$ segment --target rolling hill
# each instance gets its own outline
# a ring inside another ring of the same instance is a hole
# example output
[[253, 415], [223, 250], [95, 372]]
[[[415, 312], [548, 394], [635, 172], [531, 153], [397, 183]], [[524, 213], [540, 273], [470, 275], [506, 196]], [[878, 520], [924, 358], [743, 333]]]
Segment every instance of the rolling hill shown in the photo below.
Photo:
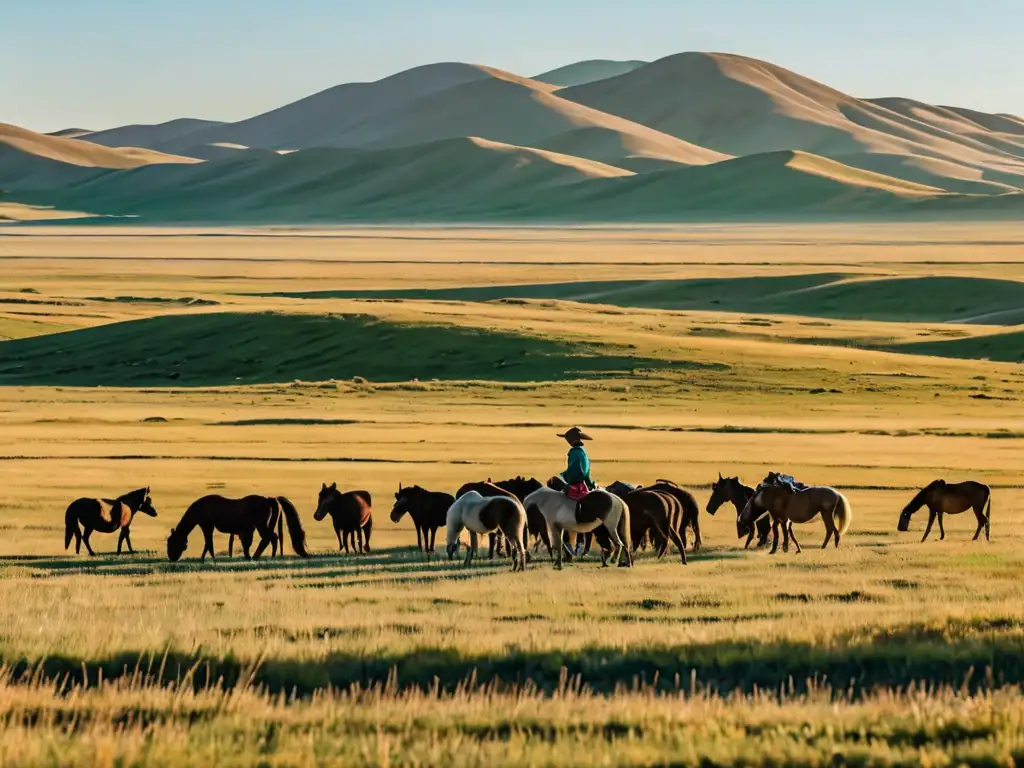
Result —
[[644, 61], [634, 60], [623, 61], [600, 59], [577, 62], [536, 75], [531, 79], [561, 87], [568, 87], [606, 79], [630, 72], [648, 63]]
[[134, 125], [98, 132], [63, 131], [47, 136], [0, 124], [0, 185], [10, 202], [46, 209], [138, 216], [154, 221], [247, 221], [459, 220], [648, 221], [742, 217], [1018, 217], [1024, 209], [1024, 120], [1009, 114], [992, 114], [898, 98], [860, 99], [773, 64], [732, 54], [684, 53], [651, 62], [582, 61], [531, 79], [482, 65], [443, 63], [421, 66], [373, 82], [341, 84], [241, 122], [227, 123], [187, 118], [154, 125]]

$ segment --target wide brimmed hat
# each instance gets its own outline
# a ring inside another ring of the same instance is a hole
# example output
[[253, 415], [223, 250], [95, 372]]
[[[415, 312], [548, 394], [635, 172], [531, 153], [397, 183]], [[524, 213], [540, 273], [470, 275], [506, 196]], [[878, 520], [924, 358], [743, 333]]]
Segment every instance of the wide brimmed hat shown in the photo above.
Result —
[[593, 439], [578, 427], [574, 426], [565, 432], [557, 435], [558, 437], [566, 439], [572, 442], [581, 441], [588, 441]]

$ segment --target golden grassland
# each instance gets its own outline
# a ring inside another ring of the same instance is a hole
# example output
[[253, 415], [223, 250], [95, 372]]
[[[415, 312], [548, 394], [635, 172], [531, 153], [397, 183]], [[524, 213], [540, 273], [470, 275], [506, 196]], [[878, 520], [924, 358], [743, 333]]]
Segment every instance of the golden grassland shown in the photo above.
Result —
[[[967, 227], [770, 228], [721, 231], [384, 231], [192, 234], [125, 230], [13, 230], [0, 232], [1, 297], [30, 301], [0, 304], [0, 335], [12, 338], [165, 314], [276, 311], [279, 317], [357, 312], [404, 324], [478, 329], [566, 341], [647, 361], [627, 370], [531, 381], [494, 379], [494, 366], [475, 367], [431, 381], [364, 381], [346, 358], [332, 381], [186, 382], [130, 388], [8, 385], [0, 390], [0, 651], [0, 760], [3, 764], [160, 765], [655, 764], [1005, 764], [1024, 759], [1020, 682], [1024, 677], [1024, 422], [1020, 365], [896, 354], [867, 347], [865, 340], [912, 341], [934, 333], [988, 334], [990, 326], [821, 319], [775, 314], [752, 326], [743, 312], [680, 312], [546, 301], [481, 303], [288, 299], [239, 294], [366, 287], [770, 274], [857, 269], [865, 255], [884, 274], [1019, 278], [1020, 231], [1003, 225], [999, 232]], [[545, 478], [562, 468], [563, 448], [554, 433], [572, 422], [589, 427], [598, 480], [672, 478], [692, 489], [703, 507], [718, 471], [754, 483], [770, 468], [843, 489], [854, 508], [853, 526], [839, 550], [820, 551], [821, 522], [798, 527], [802, 554], [743, 551], [730, 507], [701, 519], [705, 548], [684, 567], [672, 551], [661, 563], [643, 553], [634, 569], [603, 569], [591, 558], [557, 575], [543, 558], [515, 577], [505, 562], [481, 560], [471, 569], [417, 552], [409, 521], [392, 525], [386, 514], [399, 481], [452, 491], [465, 480], [524, 474]], [[229, 561], [220, 535], [217, 561], [199, 564], [196, 533], [182, 563], [166, 562], [164, 539], [191, 499], [211, 492], [285, 494], [300, 510], [315, 557]], [[148, 484], [160, 517], [136, 519], [133, 556], [113, 554], [115, 537], [93, 536], [98, 558], [63, 551], [63, 510], [75, 496], [117, 494]], [[946, 518], [946, 540], [920, 543], [925, 511], [905, 535], [895, 531], [899, 511], [918, 487], [936, 477], [975, 478], [994, 486], [992, 543], [972, 542], [973, 515]], [[340, 557], [330, 524], [311, 521], [317, 489], [331, 482], [372, 491], [376, 504], [373, 554]], [[143, 338], [124, 352], [154, 366], [161, 337]], [[221, 342], [197, 341], [210, 360]], [[73, 333], [57, 360], [75, 356]]]

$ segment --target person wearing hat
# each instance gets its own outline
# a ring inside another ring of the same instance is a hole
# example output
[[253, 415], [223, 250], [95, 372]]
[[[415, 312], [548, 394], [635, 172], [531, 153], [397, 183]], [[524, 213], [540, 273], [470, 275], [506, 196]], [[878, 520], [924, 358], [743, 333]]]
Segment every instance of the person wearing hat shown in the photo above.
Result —
[[574, 487], [581, 491], [585, 488], [584, 492], [594, 490], [596, 486], [590, 475], [590, 460], [582, 442], [593, 439], [578, 427], [575, 426], [557, 436], [565, 439], [571, 445], [568, 455], [567, 469], [562, 473], [562, 477], [567, 485], [571, 495]]

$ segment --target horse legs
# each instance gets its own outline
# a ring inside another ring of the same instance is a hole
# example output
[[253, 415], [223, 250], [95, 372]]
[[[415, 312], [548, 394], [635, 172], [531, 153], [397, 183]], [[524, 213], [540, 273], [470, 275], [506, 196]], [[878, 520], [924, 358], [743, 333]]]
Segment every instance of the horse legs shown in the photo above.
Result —
[[555, 561], [554, 566], [557, 571], [563, 569], [563, 551], [564, 547], [563, 536], [563, 531], [557, 523], [549, 523], [549, 538], [556, 551], [554, 559]]
[[793, 542], [795, 546], [795, 550], [796, 554], [800, 554], [802, 550], [797, 539], [795, 535], [795, 531], [792, 526], [791, 520], [788, 524], [788, 529], [789, 535]]
[[95, 553], [92, 548], [89, 540], [93, 530], [86, 526], [83, 535], [82, 540], [85, 545], [90, 556], [95, 556]]
[[986, 524], [986, 519], [983, 507], [980, 510], [978, 506], [973, 507], [978, 523], [978, 526], [973, 538], [974, 541], [978, 540]]
[[943, 514], [941, 510], [937, 512], [937, 519], [940, 535], [940, 541], [945, 539], [945, 535], [943, 521]]
[[127, 546], [129, 554], [135, 554], [130, 538], [130, 526], [127, 526], [122, 529], [122, 533], [124, 541]]
[[125, 540], [127, 528], [121, 528], [118, 540], [116, 554], [121, 555], [122, 553], [122, 546]]
[[[430, 532], [430, 542], [428, 551], [432, 553], [436, 552], [436, 539], [437, 527], [434, 527]], [[425, 533], [425, 539], [426, 537], [426, 531]]]
[[836, 539], [836, 546], [838, 546], [838, 529], [835, 524], [833, 515], [834, 509], [832, 513], [827, 514], [823, 511], [821, 515], [825, 526], [826, 532], [825, 538], [821, 548], [825, 549], [834, 535]]
[[239, 537], [240, 544], [242, 548], [244, 558], [248, 561], [252, 559], [250, 551], [252, 540], [252, 535], [251, 534], [240, 534]]
[[204, 548], [201, 554], [200, 559], [201, 562], [205, 560], [206, 553], [209, 552], [211, 559], [215, 561], [215, 557], [213, 536], [214, 530], [212, 525], [207, 525], [202, 527], [202, 531], [204, 536]]
[[[617, 521], [615, 525], [610, 525], [606, 520], [603, 525], [609, 533], [614, 549], [611, 558], [616, 560], [617, 564], [621, 567], [628, 567], [632, 566], [632, 553], [630, 553], [619, 535]], [[622, 566], [622, 558], [624, 554], [626, 558], [626, 566]]]
[[[681, 538], [675, 529], [669, 523], [667, 526], [667, 537], [671, 539], [679, 551], [681, 555], [682, 564], [687, 565], [686, 554], [686, 549], [685, 538]], [[668, 549], [667, 541], [660, 555], [659, 553], [659, 560]]]
[[228, 557], [233, 557], [233, 548], [235, 536], [233, 533], [229, 534]]
[[772, 547], [769, 554], [774, 554], [777, 552], [780, 535], [779, 531], [780, 521], [773, 518], [772, 524], [773, 542]]
[[478, 534], [474, 531], [470, 530], [470, 542], [464, 563], [464, 567], [470, 566], [479, 543]]
[[927, 538], [937, 517], [936, 513], [933, 509], [929, 509], [929, 518], [922, 540], [923, 543]]
[[253, 560], [258, 560], [268, 546], [276, 542], [277, 537], [273, 530], [272, 525], [258, 524], [255, 529], [261, 538], [260, 542], [253, 555]]
[[489, 546], [488, 559], [493, 560], [495, 555], [495, 551], [498, 546], [498, 534], [494, 533], [488, 534]]
[[781, 527], [783, 539], [783, 552], [788, 554], [790, 545], [790, 534], [791, 528], [790, 521], [785, 521]]
[[364, 533], [365, 539], [365, 553], [371, 553], [370, 541], [372, 532], [372, 518], [362, 529]]
[[[748, 549], [753, 540], [756, 530], [756, 526], [752, 525], [748, 536], [743, 549]], [[760, 541], [759, 544], [760, 547]]]
[[277, 535], [278, 553], [283, 558], [284, 554], [285, 541], [283, 533], [283, 526], [284, 516], [283, 509], [278, 511], [277, 530]]
[[[693, 549], [694, 552], [699, 551], [702, 547], [702, 538], [700, 532], [698, 515], [695, 515], [692, 521], [692, 528], [694, 536]], [[683, 527], [682, 538], [685, 545], [685, 524]]]

